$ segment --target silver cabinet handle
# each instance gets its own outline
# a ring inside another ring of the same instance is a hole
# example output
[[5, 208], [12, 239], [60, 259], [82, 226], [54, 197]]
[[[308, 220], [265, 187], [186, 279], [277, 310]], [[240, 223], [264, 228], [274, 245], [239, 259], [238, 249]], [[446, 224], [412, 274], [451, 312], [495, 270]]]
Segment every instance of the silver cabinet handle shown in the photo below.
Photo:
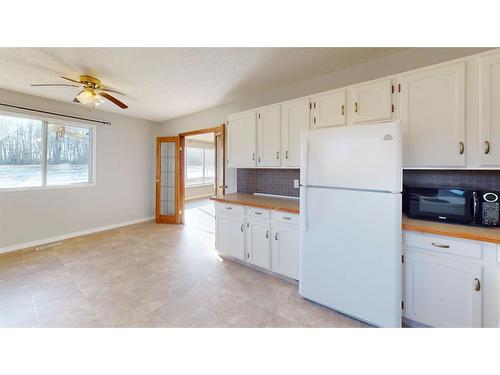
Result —
[[255, 153], [252, 153], [252, 160], [256, 161], [255, 160]]
[[341, 115], [344, 116], [344, 105], [342, 105], [341, 108]]
[[484, 153], [487, 154], [491, 153], [490, 152], [490, 142], [488, 141], [483, 142], [485, 143], [485, 149]]
[[459, 151], [460, 155], [464, 154], [464, 149], [465, 147], [464, 142], [460, 141], [462, 142], [459, 142]]
[[358, 113], [358, 102], [355, 102], [354, 107], [354, 112], [357, 113]]
[[480, 291], [481, 287], [481, 286], [480, 282], [478, 278], [475, 278], [474, 281], [474, 290], [476, 291]]
[[259, 155], [258, 159], [258, 163], [262, 162], [261, 161], [261, 157]]
[[269, 240], [269, 230], [266, 230], [266, 236], [265, 234], [267, 240], [268, 238]]
[[242, 224], [240, 230], [241, 228], [241, 232], [245, 231], [244, 230], [244, 224]]
[[275, 235], [275, 240], [278, 241], [278, 232], [276, 232]]
[[447, 245], [441, 244], [433, 242], [432, 241], [432, 245], [439, 248], [448, 248], [451, 246]]
[[263, 212], [256, 211], [255, 214], [257, 215], [261, 215], [262, 213]]
[[227, 206], [226, 209], [227, 210], [232, 210], [232, 207], [231, 206]]
[[285, 220], [291, 220], [291, 217], [283, 216], [282, 218]]
[[279, 152], [276, 152], [276, 159], [280, 160], [279, 159]]
[[285, 158], [288, 159], [288, 149], [285, 153]]

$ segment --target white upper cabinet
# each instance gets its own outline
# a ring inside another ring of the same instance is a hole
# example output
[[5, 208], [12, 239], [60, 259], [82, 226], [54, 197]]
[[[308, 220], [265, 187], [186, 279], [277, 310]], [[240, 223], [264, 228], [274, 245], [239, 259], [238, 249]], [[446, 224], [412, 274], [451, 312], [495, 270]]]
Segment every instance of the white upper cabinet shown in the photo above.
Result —
[[400, 75], [400, 104], [401, 118], [404, 137], [404, 167], [464, 167], [466, 162], [465, 157], [465, 101], [465, 62], [424, 69]]
[[275, 167], [280, 166], [281, 137], [280, 134], [281, 119], [280, 104], [264, 107], [257, 110], [257, 165], [265, 167]]
[[248, 111], [228, 116], [228, 141], [227, 145], [228, 149], [228, 167], [251, 167], [256, 166], [257, 155], [256, 154], [256, 111]]
[[479, 99], [480, 103], [479, 112], [479, 158], [481, 166], [496, 166], [500, 165], [500, 53], [484, 56], [479, 59]]
[[313, 129], [316, 129], [325, 127], [346, 125], [345, 107], [346, 103], [346, 92], [344, 88], [340, 90], [336, 90], [320, 94], [311, 97], [311, 125]]
[[363, 123], [388, 121], [393, 118], [393, 85], [392, 78], [385, 78], [385, 79], [374, 81], [353, 86], [349, 88], [349, 98], [350, 110], [352, 115], [350, 123], [356, 124]]
[[300, 144], [301, 132], [309, 129], [310, 113], [310, 102], [308, 98], [304, 98], [287, 102], [281, 104], [281, 165], [285, 167], [300, 167]]

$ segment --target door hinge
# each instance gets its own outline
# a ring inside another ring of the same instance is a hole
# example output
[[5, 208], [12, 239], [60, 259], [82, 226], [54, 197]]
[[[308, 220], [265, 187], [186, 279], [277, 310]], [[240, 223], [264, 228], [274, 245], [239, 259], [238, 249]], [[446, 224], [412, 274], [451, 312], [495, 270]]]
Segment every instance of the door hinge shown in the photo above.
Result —
[[401, 92], [401, 85], [399, 82], [398, 87], [398, 92]]
[[179, 151], [182, 152], [182, 147], [181, 148], [180, 146]]
[[404, 301], [401, 301], [401, 309], [404, 310]]
[[392, 93], [396, 92], [395, 91], [395, 88], [393, 84], [391, 87]]
[[395, 109], [395, 108], [394, 104], [393, 103], [391, 109], [393, 113]]

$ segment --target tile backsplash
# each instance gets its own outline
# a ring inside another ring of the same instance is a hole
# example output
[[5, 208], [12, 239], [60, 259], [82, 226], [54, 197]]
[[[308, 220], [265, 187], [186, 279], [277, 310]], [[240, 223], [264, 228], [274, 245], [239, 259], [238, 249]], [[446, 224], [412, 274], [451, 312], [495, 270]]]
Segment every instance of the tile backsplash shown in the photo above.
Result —
[[500, 191], [500, 170], [415, 170], [404, 170], [403, 175], [403, 183], [419, 186], [436, 187], [441, 186], [483, 190], [489, 190]]
[[294, 179], [299, 179], [300, 175], [300, 169], [237, 169], [237, 191], [241, 193], [260, 193], [290, 196], [295, 197], [299, 197], [299, 189], [294, 187]]

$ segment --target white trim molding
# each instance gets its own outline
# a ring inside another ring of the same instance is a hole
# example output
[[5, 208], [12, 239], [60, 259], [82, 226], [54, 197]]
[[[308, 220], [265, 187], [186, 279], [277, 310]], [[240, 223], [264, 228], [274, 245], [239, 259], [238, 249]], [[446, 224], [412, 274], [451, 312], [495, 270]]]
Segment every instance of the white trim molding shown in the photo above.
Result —
[[0, 254], [24, 249], [59, 241], [81, 236], [95, 233], [126, 226], [140, 223], [149, 221], [154, 219], [154, 216], [150, 216], [130, 221], [117, 223], [105, 226], [97, 227], [75, 232], [68, 233], [57, 236], [32, 241], [8, 246], [0, 248]]

